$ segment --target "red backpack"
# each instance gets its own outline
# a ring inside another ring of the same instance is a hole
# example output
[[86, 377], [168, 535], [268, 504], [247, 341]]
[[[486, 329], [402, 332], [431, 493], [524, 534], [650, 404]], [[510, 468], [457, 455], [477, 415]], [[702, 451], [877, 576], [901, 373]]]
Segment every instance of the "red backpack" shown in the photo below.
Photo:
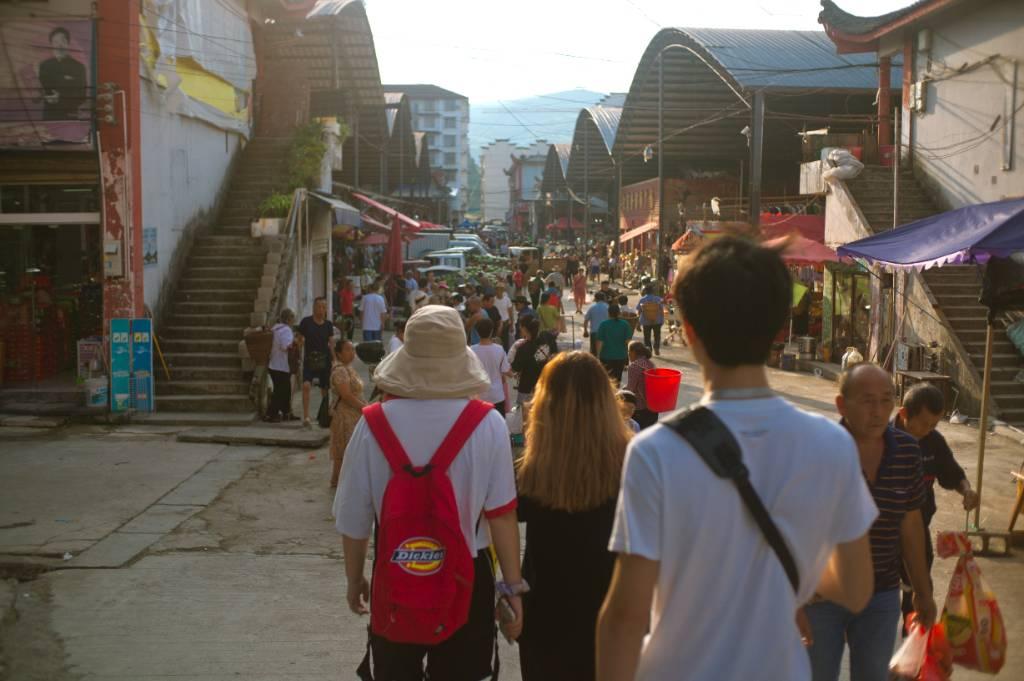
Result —
[[422, 467], [414, 467], [386, 418], [380, 402], [363, 409], [364, 418], [389, 464], [393, 474], [385, 489], [378, 526], [371, 598], [371, 628], [374, 633], [392, 642], [432, 645], [446, 640], [467, 622], [474, 581], [474, 559], [462, 530], [454, 492], [447, 470], [477, 426], [493, 408], [480, 400], [470, 400], [428, 464]]

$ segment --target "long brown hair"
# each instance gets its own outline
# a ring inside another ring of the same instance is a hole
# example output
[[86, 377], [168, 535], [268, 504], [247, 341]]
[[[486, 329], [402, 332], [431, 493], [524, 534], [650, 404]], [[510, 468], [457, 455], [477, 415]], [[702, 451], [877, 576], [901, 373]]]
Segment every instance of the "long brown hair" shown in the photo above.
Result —
[[608, 374], [594, 356], [587, 352], [575, 351], [558, 354], [545, 365], [537, 384], [526, 427], [526, 447], [517, 472], [519, 492], [553, 509], [575, 512], [596, 508], [618, 494], [625, 450], [632, 433], [625, 424]]

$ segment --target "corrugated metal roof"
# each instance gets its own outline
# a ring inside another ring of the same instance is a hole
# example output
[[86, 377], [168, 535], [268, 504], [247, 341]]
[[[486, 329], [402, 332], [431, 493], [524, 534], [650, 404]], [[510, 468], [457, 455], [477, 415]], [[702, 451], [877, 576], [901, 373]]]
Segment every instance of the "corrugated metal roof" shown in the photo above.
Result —
[[596, 107], [588, 107], [584, 110], [590, 117], [600, 133], [605, 146], [609, 154], [614, 146], [615, 139], [621, 118], [622, 112], [622, 108], [616, 107], [594, 106]]
[[[870, 90], [878, 88], [877, 61], [875, 54], [838, 55], [834, 44], [823, 31], [687, 28], [676, 29], [687, 34], [715, 60], [723, 66], [738, 84], [745, 88], [817, 88]], [[902, 74], [895, 64], [892, 70], [892, 87], [900, 87]]]
[[561, 167], [563, 178], [564, 178], [568, 171], [572, 147], [572, 143], [551, 144], [558, 156]]

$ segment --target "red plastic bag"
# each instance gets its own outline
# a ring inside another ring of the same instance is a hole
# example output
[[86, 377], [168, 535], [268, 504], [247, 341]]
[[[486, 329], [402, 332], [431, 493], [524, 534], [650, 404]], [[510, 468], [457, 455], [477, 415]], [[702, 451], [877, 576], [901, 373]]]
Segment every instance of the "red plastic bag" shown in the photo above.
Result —
[[941, 532], [937, 534], [936, 553], [943, 558], [960, 556], [951, 579], [941, 620], [951, 647], [953, 662], [964, 667], [992, 674], [996, 673], [1004, 666], [1007, 647], [1005, 627], [995, 595], [987, 585], [973, 556], [971, 545], [965, 534], [956, 532]]
[[929, 631], [914, 621], [914, 613], [908, 617], [907, 627], [909, 634], [890, 662], [890, 680], [895, 681], [949, 681], [952, 667], [952, 656], [950, 647], [942, 624], [936, 624]]

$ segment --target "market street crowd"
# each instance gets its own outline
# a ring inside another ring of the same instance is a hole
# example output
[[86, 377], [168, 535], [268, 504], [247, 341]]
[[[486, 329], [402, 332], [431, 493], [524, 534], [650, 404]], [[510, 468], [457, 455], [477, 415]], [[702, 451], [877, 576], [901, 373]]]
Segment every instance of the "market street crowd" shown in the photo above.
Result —
[[[790, 312], [792, 279], [778, 252], [739, 238], [722, 237], [684, 258], [665, 299], [649, 276], [639, 282], [641, 295], [635, 309], [606, 273], [578, 266], [570, 277], [521, 272], [507, 281], [477, 282], [453, 292], [430, 276], [405, 282], [411, 314], [384, 347], [381, 334], [393, 309], [375, 281], [361, 293], [362, 343], [355, 345], [351, 285], [339, 288], [337, 332], [323, 298], [293, 332], [294, 316], [287, 309], [274, 329], [272, 420], [291, 419], [290, 370], [301, 355], [303, 418], [309, 424], [312, 388], [323, 392], [319, 422], [331, 429], [333, 513], [343, 544], [349, 609], [369, 619], [367, 653], [357, 672], [363, 680], [483, 679], [497, 673], [497, 636], [518, 642], [523, 679], [837, 679], [847, 649], [851, 679], [883, 681], [906, 613], [927, 629], [938, 619], [930, 572], [933, 554], [928, 525], [936, 510], [933, 482], [960, 492], [965, 510], [979, 501], [936, 426], [945, 411], [942, 391], [926, 383], [913, 387], [897, 406], [891, 375], [868, 361], [847, 367], [837, 386], [835, 421], [804, 411], [772, 392], [764, 363]], [[687, 344], [702, 368], [704, 394], [698, 406], [661, 415], [648, 403], [649, 374], [664, 340]], [[582, 316], [586, 349], [566, 342], [566, 317]], [[358, 354], [371, 365], [372, 396], [352, 365]], [[525, 523], [525, 552], [520, 556], [520, 523]]]

